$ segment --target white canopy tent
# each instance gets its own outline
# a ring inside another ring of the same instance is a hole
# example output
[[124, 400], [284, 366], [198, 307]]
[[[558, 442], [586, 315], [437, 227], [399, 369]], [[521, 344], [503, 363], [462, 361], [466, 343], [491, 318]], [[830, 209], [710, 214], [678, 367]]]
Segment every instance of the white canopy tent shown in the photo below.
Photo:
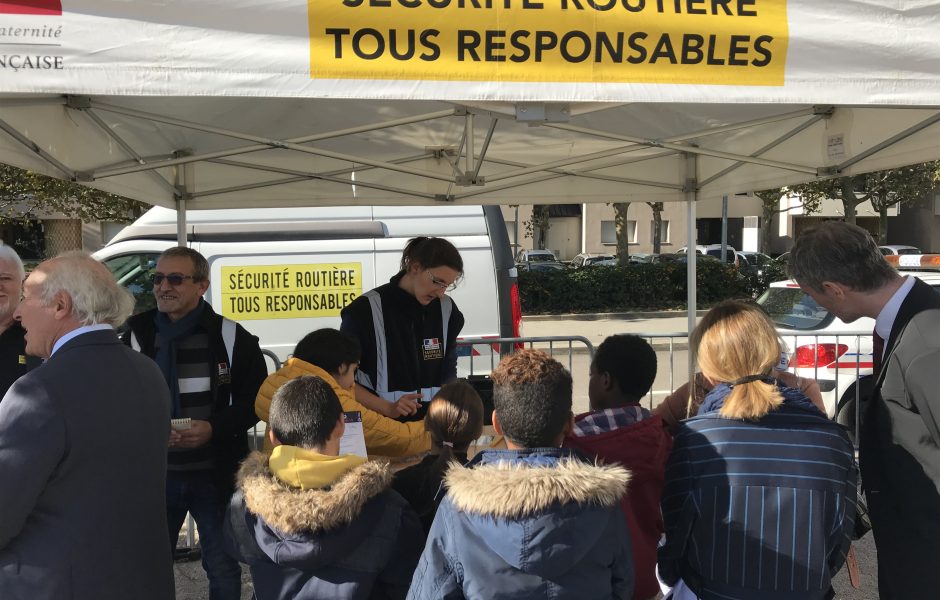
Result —
[[[197, 0], [154, 3], [105, 0], [0, 0], [0, 161], [181, 211], [204, 208], [433, 203], [502, 204], [644, 201], [687, 201], [693, 241], [696, 200], [940, 158], [940, 3], [917, 0]], [[690, 265], [690, 328], [694, 322], [694, 259]]]

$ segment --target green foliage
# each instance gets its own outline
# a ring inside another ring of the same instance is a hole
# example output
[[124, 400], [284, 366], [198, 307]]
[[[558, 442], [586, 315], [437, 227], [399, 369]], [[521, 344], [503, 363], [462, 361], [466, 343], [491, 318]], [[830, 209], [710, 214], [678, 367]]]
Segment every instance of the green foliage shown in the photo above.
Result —
[[551, 226], [549, 214], [549, 205], [533, 205], [531, 219], [523, 222], [526, 237], [535, 240], [537, 249], [545, 249], [545, 240], [548, 230]]
[[[523, 312], [527, 314], [601, 312], [619, 311], [681, 309], [687, 305], [686, 264], [676, 262], [607, 267], [603, 266], [552, 272], [519, 272], [519, 282]], [[697, 304], [708, 306], [726, 298], [749, 297], [767, 287], [757, 277], [752, 281], [742, 275], [734, 268], [716, 261], [703, 261], [697, 265]]]
[[24, 215], [60, 213], [86, 222], [99, 221], [129, 222], [138, 217], [148, 207], [140, 202], [70, 182], [27, 171], [0, 163], [0, 219], [21, 219]]

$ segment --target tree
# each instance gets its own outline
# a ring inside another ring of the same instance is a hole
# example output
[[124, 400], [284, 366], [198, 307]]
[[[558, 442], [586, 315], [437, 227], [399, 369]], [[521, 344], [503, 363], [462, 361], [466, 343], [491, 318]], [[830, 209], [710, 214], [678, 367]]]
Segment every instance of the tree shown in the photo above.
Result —
[[525, 236], [533, 239], [536, 249], [545, 249], [545, 245], [548, 229], [550, 228], [549, 209], [549, 205], [533, 205], [531, 219], [524, 222], [525, 232]]
[[932, 161], [891, 170], [874, 172], [866, 175], [866, 185], [873, 208], [879, 212], [879, 244], [885, 244], [887, 239], [887, 211], [891, 206], [898, 205], [912, 206], [924, 202], [931, 194], [940, 181], [940, 161]]
[[804, 204], [815, 202], [820, 202], [825, 198], [838, 198], [842, 200], [845, 221], [852, 224], [856, 223], [856, 207], [870, 198], [864, 193], [859, 194], [857, 190], [863, 188], [865, 175], [854, 175], [810, 182], [790, 187], [790, 191], [800, 196]]
[[630, 204], [628, 201], [623, 203], [614, 203], [616, 240], [616, 256], [620, 265], [627, 265], [629, 261], [629, 222], [627, 218], [628, 209]]
[[878, 239], [883, 243], [887, 233], [887, 208], [896, 204], [910, 204], [919, 202], [932, 192], [940, 181], [940, 161], [932, 161], [889, 170], [834, 178], [793, 186], [790, 190], [800, 195], [805, 203], [809, 200], [820, 200], [827, 197], [841, 199], [844, 208], [845, 222], [856, 224], [856, 210], [858, 205], [866, 201], [871, 201], [874, 208], [880, 212]]
[[[774, 188], [766, 190], [755, 191], [754, 194], [760, 199], [762, 208], [761, 238], [760, 243], [762, 253], [769, 253], [769, 249], [774, 215], [790, 211], [793, 207], [779, 208], [781, 196], [788, 192], [787, 188]], [[801, 204], [804, 214], [811, 214], [819, 210], [821, 202], [823, 196], [807, 194], [800, 196]]]
[[86, 222], [100, 221], [130, 222], [139, 216], [148, 206], [140, 202], [70, 182], [27, 171], [0, 163], [0, 219], [21, 219], [23, 215], [60, 213]]
[[664, 209], [664, 202], [647, 202], [646, 204], [652, 209], [653, 217], [653, 233], [652, 237], [653, 253], [656, 254], [661, 254], [662, 232], [662, 213]]

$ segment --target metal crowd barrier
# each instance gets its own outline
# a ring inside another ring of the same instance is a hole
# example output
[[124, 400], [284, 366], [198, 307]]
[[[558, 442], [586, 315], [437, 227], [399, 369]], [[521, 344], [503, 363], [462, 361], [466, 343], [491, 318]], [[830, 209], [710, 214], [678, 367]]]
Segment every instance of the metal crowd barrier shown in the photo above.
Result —
[[[862, 341], [871, 337], [871, 331], [853, 331], [837, 333], [810, 332], [794, 334], [792, 330], [779, 334], [788, 351], [791, 370], [796, 366], [795, 353], [798, 346], [829, 344], [845, 344], [849, 349], [835, 361], [840, 367], [829, 372], [825, 363], [799, 368], [800, 376], [818, 380], [825, 402], [834, 409], [833, 418], [847, 426], [855, 441], [859, 427], [862, 386], [853, 384], [871, 371], [871, 352], [859, 352]], [[574, 354], [586, 354], [592, 359], [595, 349], [590, 340], [581, 336], [542, 336], [544, 337], [468, 338], [457, 341], [459, 347], [484, 347], [487, 351], [462, 357], [459, 363], [462, 377], [468, 370], [470, 376], [485, 375], [494, 369], [501, 357], [519, 347], [542, 349], [572, 370]], [[684, 332], [634, 333], [649, 342], [657, 352], [659, 358], [657, 384], [644, 399], [643, 405], [651, 409], [689, 379], [689, 356], [680, 354], [688, 351], [688, 333]], [[844, 388], [845, 398], [839, 397], [839, 390]]]
[[502, 337], [468, 338], [458, 339], [456, 346], [463, 347], [485, 346], [489, 348], [489, 352], [476, 357], [471, 353], [469, 357], [469, 375], [479, 375], [484, 369], [477, 370], [478, 363], [488, 361], [486, 374], [494, 369], [503, 355], [512, 352], [515, 348], [520, 346], [545, 350], [550, 356], [555, 357], [559, 347], [563, 349], [566, 344], [568, 357], [568, 369], [571, 370], [575, 343], [584, 344], [582, 351], [586, 351], [592, 358], [594, 354], [594, 346], [588, 339], [582, 336], [543, 336], [539, 337]]

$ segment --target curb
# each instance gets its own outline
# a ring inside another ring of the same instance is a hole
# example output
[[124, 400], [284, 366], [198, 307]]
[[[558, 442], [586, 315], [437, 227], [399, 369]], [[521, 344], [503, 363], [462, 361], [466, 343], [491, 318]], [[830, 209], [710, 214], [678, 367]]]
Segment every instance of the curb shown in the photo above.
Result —
[[[579, 321], [618, 320], [643, 320], [661, 318], [675, 318], [687, 316], [687, 311], [656, 311], [654, 312], [628, 312], [606, 313], [585, 313], [522, 315], [523, 322], [527, 321], [534, 322], [569, 320]], [[705, 310], [700, 310], [695, 313], [697, 317], [703, 316], [709, 311]]]

